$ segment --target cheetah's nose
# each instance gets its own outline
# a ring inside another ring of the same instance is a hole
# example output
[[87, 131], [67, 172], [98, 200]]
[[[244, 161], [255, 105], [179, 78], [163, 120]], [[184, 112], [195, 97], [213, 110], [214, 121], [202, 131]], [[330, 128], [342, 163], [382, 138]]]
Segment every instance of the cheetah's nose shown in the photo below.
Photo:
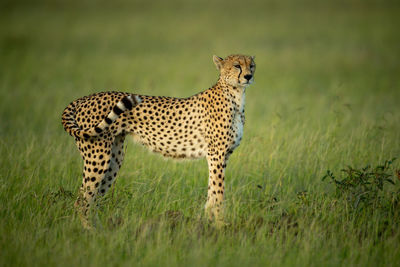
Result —
[[249, 81], [252, 77], [252, 75], [250, 74], [246, 74], [248, 75], [244, 75], [244, 78]]

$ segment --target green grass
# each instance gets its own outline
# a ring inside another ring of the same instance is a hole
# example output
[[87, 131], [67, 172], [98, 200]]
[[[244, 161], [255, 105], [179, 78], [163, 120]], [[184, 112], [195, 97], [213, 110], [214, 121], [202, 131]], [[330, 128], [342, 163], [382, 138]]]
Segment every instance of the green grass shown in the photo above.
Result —
[[[5, 1], [0, 2], [0, 220], [0, 266], [308, 266], [398, 266], [400, 262], [400, 206], [396, 193], [400, 186], [396, 177], [395, 186], [385, 186], [382, 197], [386, 205], [355, 211], [350, 202], [336, 194], [334, 185], [321, 179], [328, 169], [337, 174], [348, 165], [359, 168], [369, 164], [375, 166], [400, 155], [400, 36], [398, 32], [400, 5], [395, 1], [233, 1], [226, 2], [164, 1], [60, 1], [39, 2]], [[205, 160], [174, 162], [149, 153], [141, 147], [128, 141], [127, 154], [113, 193], [100, 202], [99, 217], [104, 228], [89, 232], [83, 231], [72, 206], [80, 183], [82, 163], [73, 140], [62, 128], [60, 118], [65, 105], [78, 97], [105, 90], [119, 90], [151, 95], [189, 96], [211, 86], [217, 80], [217, 72], [212, 62], [212, 55], [225, 56], [232, 53], [256, 55], [256, 83], [247, 89], [244, 139], [229, 161], [227, 170], [225, 219], [230, 225], [217, 231], [203, 219], [203, 208], [206, 200], [207, 166]], [[399, 161], [395, 161], [391, 173], [400, 168]]]

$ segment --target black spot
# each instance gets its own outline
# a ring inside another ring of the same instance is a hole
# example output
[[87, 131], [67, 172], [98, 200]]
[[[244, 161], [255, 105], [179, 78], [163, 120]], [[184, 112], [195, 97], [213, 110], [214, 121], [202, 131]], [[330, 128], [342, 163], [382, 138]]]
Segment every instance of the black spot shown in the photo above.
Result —
[[95, 127], [96, 134], [97, 133], [101, 133], [102, 131], [102, 129], [98, 127]]

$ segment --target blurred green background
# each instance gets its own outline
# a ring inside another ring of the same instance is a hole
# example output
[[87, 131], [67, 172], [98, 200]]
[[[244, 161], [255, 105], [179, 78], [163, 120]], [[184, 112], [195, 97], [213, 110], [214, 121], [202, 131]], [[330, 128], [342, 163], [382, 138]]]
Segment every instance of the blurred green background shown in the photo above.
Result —
[[[400, 1], [340, 1], [294, 0], [272, 1], [177, 1], [76, 1], [3, 1], [0, 7], [0, 266], [79, 265], [123, 266], [142, 265], [241, 266], [245, 265], [278, 266], [399, 265], [399, 214], [376, 208], [372, 212], [351, 213], [346, 205], [334, 198], [334, 186], [320, 180], [329, 168], [338, 173], [346, 164], [358, 168], [400, 156], [400, 41], [399, 28]], [[72, 207], [80, 181], [81, 161], [73, 140], [62, 128], [60, 117], [65, 106], [74, 99], [99, 91], [116, 90], [142, 94], [187, 97], [212, 86], [219, 76], [212, 62], [212, 54], [223, 57], [235, 53], [256, 55], [255, 83], [246, 91], [246, 121], [244, 139], [229, 161], [227, 170], [226, 219], [229, 225], [224, 231], [217, 231], [203, 222], [202, 214], [206, 196], [207, 166], [205, 160], [178, 163], [147, 153], [144, 148], [127, 141], [127, 155], [114, 191], [106, 197], [99, 211], [103, 228], [87, 234], [81, 228]], [[395, 198], [388, 198], [393, 211], [399, 208]], [[389, 196], [394, 192], [386, 188], [383, 196]], [[299, 201], [299, 193], [308, 199]], [[400, 166], [396, 161], [392, 171]]]

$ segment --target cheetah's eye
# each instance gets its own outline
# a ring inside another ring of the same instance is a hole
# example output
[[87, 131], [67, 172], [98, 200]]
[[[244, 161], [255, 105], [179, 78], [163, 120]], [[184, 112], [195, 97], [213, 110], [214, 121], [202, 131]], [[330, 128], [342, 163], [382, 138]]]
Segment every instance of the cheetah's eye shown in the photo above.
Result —
[[233, 66], [236, 68], [239, 69], [242, 67], [238, 64]]

